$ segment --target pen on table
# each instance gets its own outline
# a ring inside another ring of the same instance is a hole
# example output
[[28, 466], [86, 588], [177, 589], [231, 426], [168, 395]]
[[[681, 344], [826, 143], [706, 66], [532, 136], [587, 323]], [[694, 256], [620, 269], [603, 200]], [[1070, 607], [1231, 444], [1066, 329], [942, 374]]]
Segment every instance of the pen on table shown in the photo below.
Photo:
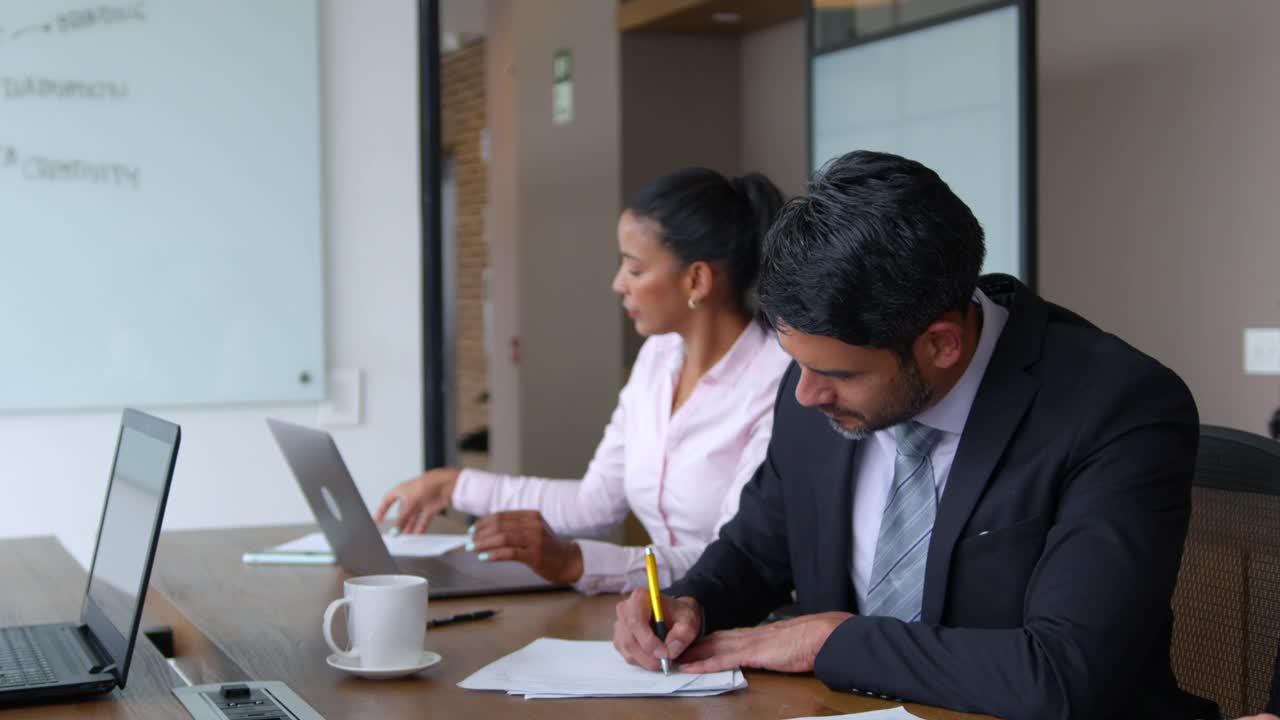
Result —
[[[648, 586], [653, 612], [655, 632], [659, 640], [665, 642], [667, 631], [664, 619], [660, 600], [659, 585], [655, 555], [652, 546], [646, 546], [645, 553], [646, 572], [648, 580]], [[670, 674], [670, 660], [666, 658], [660, 658], [660, 665], [665, 676]]]
[[494, 616], [499, 611], [490, 609], [471, 612], [456, 614], [455, 615], [433, 618], [428, 621], [427, 626], [432, 628], [467, 621], [485, 619]]

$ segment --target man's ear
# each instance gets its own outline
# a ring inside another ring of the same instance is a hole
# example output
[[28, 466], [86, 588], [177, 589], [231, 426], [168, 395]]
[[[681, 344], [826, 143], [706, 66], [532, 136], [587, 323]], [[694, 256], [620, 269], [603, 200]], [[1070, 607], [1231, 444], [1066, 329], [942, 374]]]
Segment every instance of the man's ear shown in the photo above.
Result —
[[963, 316], [958, 313], [947, 313], [941, 318], [928, 326], [917, 342], [917, 348], [922, 362], [940, 370], [950, 369], [962, 360], [964, 353], [964, 333]]

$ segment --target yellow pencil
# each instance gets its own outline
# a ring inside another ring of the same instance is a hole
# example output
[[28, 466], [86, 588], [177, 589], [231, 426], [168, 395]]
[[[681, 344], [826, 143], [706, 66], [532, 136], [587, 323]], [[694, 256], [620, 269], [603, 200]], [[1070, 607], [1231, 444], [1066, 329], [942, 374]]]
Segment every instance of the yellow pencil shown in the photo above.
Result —
[[[645, 546], [645, 558], [648, 586], [653, 612], [655, 634], [659, 639], [665, 642], [667, 631], [661, 605], [656, 560], [652, 546]], [[670, 660], [663, 657], [660, 661], [664, 675], [670, 675]]]

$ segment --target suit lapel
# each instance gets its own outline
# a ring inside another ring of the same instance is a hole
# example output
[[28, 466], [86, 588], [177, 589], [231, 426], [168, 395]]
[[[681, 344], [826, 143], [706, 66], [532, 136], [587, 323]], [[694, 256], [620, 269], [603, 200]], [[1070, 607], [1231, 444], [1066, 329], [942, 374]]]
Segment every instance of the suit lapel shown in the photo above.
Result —
[[826, 461], [813, 474], [817, 514], [816, 521], [820, 545], [817, 549], [816, 567], [822, 576], [817, 584], [820, 597], [813, 598], [813, 607], [825, 610], [854, 610], [856, 605], [850, 572], [852, 565], [852, 503], [853, 461], [858, 442], [843, 439], [833, 431], [827, 430], [831, 437], [832, 450], [820, 454]]
[[1008, 446], [1037, 392], [1040, 383], [1024, 369], [1038, 360], [1047, 314], [1046, 305], [1019, 283], [1014, 291], [1010, 314], [971, 407], [939, 507], [929, 548], [922, 605], [922, 622], [940, 624], [943, 614], [950, 562], [955, 545], [987, 486], [994, 468]]

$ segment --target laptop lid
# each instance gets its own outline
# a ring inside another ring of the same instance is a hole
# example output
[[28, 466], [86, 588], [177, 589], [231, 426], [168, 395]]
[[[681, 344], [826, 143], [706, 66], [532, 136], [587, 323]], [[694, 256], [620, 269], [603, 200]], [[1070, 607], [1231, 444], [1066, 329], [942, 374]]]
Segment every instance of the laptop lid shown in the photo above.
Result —
[[123, 415], [80, 618], [104, 655], [107, 664], [101, 671], [111, 671], [121, 688], [125, 686], [173, 473], [180, 437], [178, 426], [132, 409], [126, 409]]
[[326, 432], [268, 418], [267, 423], [302, 491], [322, 531], [328, 540], [338, 563], [349, 572], [356, 575], [394, 574], [399, 572], [398, 566], [390, 554], [330, 434]]
[[338, 564], [354, 575], [413, 573], [429, 578], [433, 597], [453, 597], [559, 589], [566, 586], [550, 584], [520, 562], [481, 562], [469, 553], [453, 553], [437, 557], [395, 559], [390, 554], [331, 436], [326, 432], [268, 418], [268, 424], [333, 551]]

